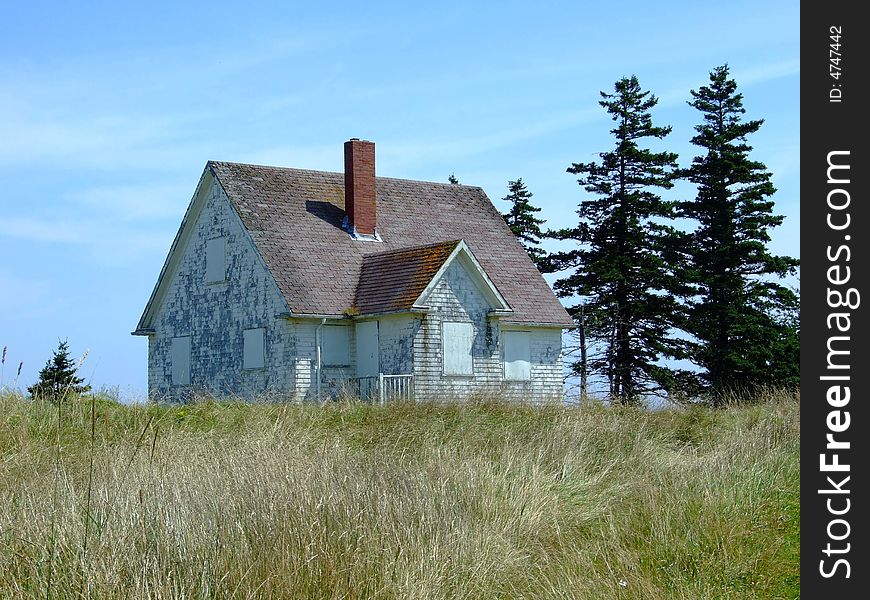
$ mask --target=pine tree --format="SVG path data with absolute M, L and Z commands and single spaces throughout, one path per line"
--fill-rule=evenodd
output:
M 678 215 L 698 221 L 698 226 L 690 237 L 691 268 L 688 279 L 694 286 L 694 298 L 690 303 L 687 330 L 697 339 L 692 358 L 703 370 L 702 379 L 712 394 L 714 402 L 761 384 L 791 385 L 797 383 L 798 355 L 797 294 L 771 279 L 795 273 L 798 259 L 772 255 L 767 249 L 770 229 L 781 224 L 784 217 L 772 214 L 774 187 L 765 165 L 749 158 L 752 147 L 746 143 L 746 137 L 759 130 L 764 120 L 742 120 L 745 110 L 735 81 L 729 78 L 729 69 L 725 64 L 710 72 L 710 83 L 691 93 L 694 99 L 688 103 L 702 113 L 703 120 L 691 141 L 705 152 L 695 158 L 684 174 L 698 189 L 696 199 L 678 204 Z
M 589 361 L 589 369 L 608 376 L 611 398 L 626 403 L 636 402 L 644 392 L 668 388 L 673 382 L 674 372 L 660 364 L 662 358 L 682 358 L 684 345 L 672 336 L 672 330 L 679 325 L 680 310 L 675 297 L 682 293 L 674 271 L 679 260 L 678 233 L 662 221 L 673 217 L 673 203 L 663 201 L 653 190 L 672 188 L 677 156 L 670 152 L 653 152 L 638 143 L 646 138 L 663 139 L 672 128 L 654 126 L 649 110 L 657 104 L 657 98 L 641 88 L 635 76 L 616 81 L 613 93 L 601 92 L 601 103 L 616 124 L 611 131 L 616 140 L 615 149 L 599 154 L 601 161 L 597 163 L 574 163 L 567 171 L 579 175 L 578 183 L 594 197 L 580 202 L 578 212 L 580 219 L 578 226 L 548 233 L 553 238 L 578 242 L 577 249 L 551 254 L 554 270 L 572 270 L 568 275 L 556 281 L 554 288 L 560 297 L 585 297 L 586 338 L 597 340 L 604 352 Z M 576 320 L 584 304 L 568 308 Z
M 68 344 L 66 340 L 59 340 L 59 346 L 39 374 L 39 380 L 27 389 L 31 397 L 47 399 L 55 403 L 62 401 L 67 394 L 78 395 L 88 392 L 92 388 L 88 385 L 83 385 L 84 379 L 76 376 L 77 368 L 69 355 Z
M 511 203 L 511 209 L 502 215 L 506 223 L 525 249 L 532 261 L 541 272 L 549 272 L 547 254 L 540 246 L 541 238 L 545 236 L 539 227 L 546 221 L 538 218 L 534 214 L 542 210 L 529 202 L 533 195 L 528 190 L 520 177 L 516 180 L 507 182 L 509 192 L 502 200 Z
M 778 302 L 771 312 L 773 327 L 773 340 L 771 347 L 769 382 L 774 385 L 795 389 L 800 385 L 800 302 L 799 293 L 791 289 L 786 291 L 786 296 Z M 785 287 L 780 289 L 785 292 Z

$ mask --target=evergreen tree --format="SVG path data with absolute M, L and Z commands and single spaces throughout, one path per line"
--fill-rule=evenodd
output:
M 798 259 L 772 255 L 767 249 L 770 229 L 781 224 L 784 217 L 772 214 L 774 186 L 765 165 L 749 158 L 751 148 L 745 138 L 760 129 L 763 120 L 743 120 L 742 97 L 726 65 L 715 68 L 710 74 L 710 83 L 691 93 L 694 99 L 688 103 L 702 113 L 703 120 L 691 141 L 704 150 L 684 173 L 698 188 L 696 199 L 678 204 L 679 215 L 699 222 L 688 245 L 692 266 L 688 278 L 694 287 L 686 329 L 697 339 L 692 358 L 703 370 L 702 379 L 716 401 L 760 384 L 788 385 L 797 383 L 798 355 L 797 294 L 770 279 L 797 272 Z
M 39 374 L 39 380 L 27 389 L 31 397 L 48 399 L 56 403 L 61 401 L 68 394 L 79 395 L 90 391 L 91 387 L 83 384 L 85 380 L 76 376 L 77 368 L 69 355 L 67 340 L 59 341 L 59 346 Z
M 451 174 L 448 178 L 448 182 L 451 184 L 456 185 L 460 184 L 460 183 L 458 179 L 455 175 L 455 173 L 451 173 Z
M 653 190 L 672 188 L 677 156 L 670 152 L 653 152 L 638 143 L 647 138 L 663 139 L 672 128 L 654 126 L 649 110 L 657 104 L 657 98 L 641 88 L 635 76 L 616 81 L 613 93 L 601 92 L 601 103 L 616 124 L 612 130 L 616 143 L 613 150 L 599 154 L 601 161 L 597 163 L 574 163 L 567 171 L 579 175 L 578 183 L 594 197 L 580 202 L 578 212 L 580 219 L 578 226 L 548 233 L 557 239 L 577 241 L 577 249 L 551 254 L 554 271 L 571 270 L 553 286 L 560 297 L 585 297 L 586 338 L 598 340 L 604 351 L 589 362 L 589 369 L 606 375 L 609 381 L 611 397 L 625 403 L 636 402 L 643 392 L 666 389 L 673 384 L 674 372 L 660 364 L 662 357 L 682 358 L 684 345 L 672 336 L 672 330 L 679 325 L 680 310 L 675 298 L 683 291 L 673 271 L 679 263 L 678 232 L 661 222 L 673 217 L 673 203 L 663 201 Z M 578 319 L 582 304 L 568 309 Z
M 529 202 L 533 195 L 528 190 L 520 177 L 516 180 L 507 182 L 509 193 L 502 200 L 511 203 L 511 209 L 502 215 L 506 223 L 525 249 L 529 256 L 541 272 L 548 272 L 547 254 L 539 245 L 544 234 L 539 227 L 546 221 L 538 218 L 534 214 L 542 210 Z
M 796 389 L 800 383 L 800 303 L 799 294 L 792 290 L 787 290 L 784 298 L 778 302 L 772 312 L 773 333 L 775 337 L 771 345 L 770 370 L 769 380 L 771 384 Z

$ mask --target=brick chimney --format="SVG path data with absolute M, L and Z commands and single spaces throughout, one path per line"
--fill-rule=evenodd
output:
M 376 223 L 375 158 L 375 144 L 369 141 L 352 138 L 344 143 L 345 169 L 345 209 L 347 217 L 348 230 L 352 233 L 361 236 L 376 236 Z

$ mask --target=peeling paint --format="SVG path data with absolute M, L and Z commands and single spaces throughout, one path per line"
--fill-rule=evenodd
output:
M 181 398 L 194 391 L 220 395 L 251 396 L 273 390 L 293 388 L 293 362 L 286 359 L 295 354 L 295 341 L 291 325 L 273 316 L 286 309 L 284 301 L 264 266 L 250 238 L 219 185 L 213 183 L 186 247 L 177 249 L 183 253 L 160 304 L 154 319 L 155 334 L 149 337 L 149 395 L 154 398 L 167 397 Z M 182 335 L 191 335 L 190 386 L 173 386 L 171 378 L 171 338 Z M 265 369 L 243 370 L 243 330 L 265 327 Z M 226 281 L 214 283 L 206 282 L 206 261 L 208 240 L 223 237 L 226 242 Z

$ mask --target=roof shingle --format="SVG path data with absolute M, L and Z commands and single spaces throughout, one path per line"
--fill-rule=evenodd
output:
M 372 254 L 363 257 L 360 277 L 355 297 L 354 307 L 362 314 L 370 314 L 410 310 L 417 299 L 459 243 L 459 241 L 445 242 Z
M 432 245 L 436 254 L 445 252 L 444 240 L 464 240 L 514 311 L 505 321 L 520 323 L 546 323 L 572 325 L 571 319 L 481 188 L 477 187 L 378 177 L 376 183 L 378 214 L 377 230 L 383 242 L 353 240 L 342 227 L 344 213 L 344 174 L 338 173 L 210 161 L 207 165 L 229 197 L 293 312 L 305 314 L 341 314 L 363 302 L 367 307 L 400 305 L 432 267 L 419 253 L 401 254 L 413 247 Z M 385 275 L 401 273 L 411 278 L 402 282 L 388 280 Z M 368 282 L 369 277 L 384 278 L 380 283 Z M 400 264 L 403 256 L 410 262 L 404 267 Z

